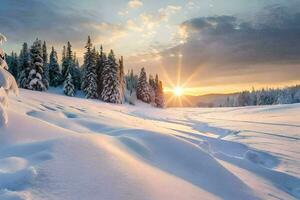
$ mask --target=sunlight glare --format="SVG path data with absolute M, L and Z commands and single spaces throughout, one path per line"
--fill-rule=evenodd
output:
M 175 87 L 173 91 L 174 95 L 178 97 L 182 96 L 183 94 L 183 88 L 181 87 Z

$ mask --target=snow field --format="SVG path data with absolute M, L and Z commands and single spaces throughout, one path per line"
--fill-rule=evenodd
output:
M 62 199 L 131 199 L 270 199 L 300 199 L 300 152 L 299 148 L 300 132 L 300 120 L 292 116 L 300 111 L 300 105 L 293 105 L 237 108 L 221 108 L 203 109 L 199 108 L 169 109 L 157 109 L 141 103 L 136 106 L 107 104 L 94 100 L 68 97 L 55 93 L 45 93 L 21 90 L 20 97 L 10 97 L 8 126 L 0 128 L 0 199 Z

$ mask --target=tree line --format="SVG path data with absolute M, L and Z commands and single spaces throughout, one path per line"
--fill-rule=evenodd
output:
M 235 94 L 237 95 L 228 96 L 225 102 L 219 106 L 231 107 L 234 106 L 249 106 L 262 105 L 266 105 L 285 104 L 300 103 L 300 85 L 296 85 L 296 86 L 287 87 L 280 89 L 265 88 L 258 90 L 252 89 L 252 91 L 245 91 Z
M 20 88 L 41 91 L 45 91 L 52 87 L 62 87 L 65 95 L 70 96 L 74 96 L 78 90 L 82 90 L 86 98 L 91 99 L 98 99 L 110 103 L 120 104 L 127 102 L 134 105 L 137 99 L 158 107 L 164 107 L 164 103 L 163 84 L 156 73 L 155 79 L 151 74 L 148 80 L 145 68 L 142 68 L 139 75 L 134 74 L 132 69 L 125 76 L 124 69 L 124 61 L 122 56 L 118 59 L 115 55 L 112 49 L 107 55 L 101 46 L 99 52 L 92 43 L 89 36 L 85 46 L 84 61 L 81 67 L 75 52 L 73 52 L 71 43 L 69 41 L 63 48 L 61 61 L 59 64 L 57 52 L 53 46 L 49 56 L 46 42 L 36 39 L 30 47 L 25 42 L 19 54 L 12 52 L 6 59 L 11 73 L 17 81 Z

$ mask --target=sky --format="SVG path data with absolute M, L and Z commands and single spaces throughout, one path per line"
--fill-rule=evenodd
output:
M 138 74 L 141 67 L 145 67 L 148 74 L 159 74 L 167 91 L 177 86 L 184 87 L 186 94 L 197 95 L 211 93 L 228 93 L 246 89 L 266 87 L 280 87 L 300 83 L 300 0 L 294 0 L 163 0 L 113 0 L 109 1 L 95 0 L 84 1 L 77 0 L 0 0 L 0 31 L 9 39 L 3 46 L 7 52 L 14 51 L 19 51 L 23 42 L 31 42 L 37 37 L 47 41 L 49 49 L 53 44 L 60 53 L 67 40 L 71 42 L 78 56 L 82 57 L 87 36 L 90 35 L 94 44 L 98 49 L 102 43 L 107 52 L 112 48 L 118 56 L 124 56 L 126 70 L 132 69 Z

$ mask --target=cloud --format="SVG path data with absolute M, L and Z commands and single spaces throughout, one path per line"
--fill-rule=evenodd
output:
M 143 5 L 142 1 L 138 0 L 130 0 L 128 3 L 128 7 L 133 9 L 141 7 Z
M 181 10 L 181 6 L 169 5 L 165 8 L 163 8 L 159 9 L 159 19 L 161 20 L 168 21 L 168 20 L 171 15 L 176 13 Z
M 97 43 L 101 43 L 104 45 L 112 46 L 116 42 L 124 37 L 128 34 L 127 30 L 123 25 L 117 24 L 105 23 L 102 23 L 98 24 L 94 24 L 94 28 L 100 33 L 97 37 L 96 35 L 94 41 Z
M 28 0 L 24 1 L 14 0 L 2 0 L 0 8 L 0 23 L 1 31 L 8 36 L 10 40 L 19 43 L 33 39 L 38 36 L 43 37 L 42 39 L 54 41 L 58 44 L 67 40 L 70 40 L 76 42 L 91 33 L 96 35 L 97 30 L 90 24 L 96 23 L 100 18 L 93 15 L 82 10 L 78 10 L 69 5 L 66 5 L 62 2 L 58 3 L 53 1 L 46 0 L 42 1 L 38 0 Z
M 284 12 L 277 13 L 271 12 L 273 15 L 268 15 L 258 19 L 256 22 L 239 22 L 238 19 L 232 16 L 218 16 L 192 19 L 183 23 L 180 27 L 186 30 L 186 34 L 188 35 L 187 44 L 183 45 L 186 48 L 191 50 L 197 48 L 202 50 L 198 52 L 199 58 L 208 53 L 212 59 L 210 61 L 207 57 L 201 59 L 219 64 L 223 63 L 243 63 L 250 64 L 269 63 L 296 62 L 300 61 L 300 57 L 298 53 L 300 49 L 300 40 L 299 36 L 300 32 L 300 13 L 288 14 Z M 217 60 L 213 58 L 218 58 Z
M 158 55 L 162 58 L 159 63 L 152 59 L 152 64 L 149 60 L 149 65 L 158 65 L 164 66 L 165 70 L 169 72 L 170 77 L 176 77 L 179 60 L 182 64 L 182 80 L 186 79 L 193 74 L 194 76 L 193 80 L 195 85 L 208 84 L 243 83 L 266 82 L 279 82 L 291 80 L 299 80 L 300 68 L 300 11 L 285 8 L 277 5 L 266 8 L 261 12 L 251 21 L 242 21 L 234 16 L 222 16 L 200 17 L 191 19 L 184 22 L 179 26 L 178 45 L 174 47 L 161 51 Z M 149 55 L 149 59 L 153 57 L 154 59 L 155 55 Z M 180 44 L 181 39 L 186 42 Z M 147 55 L 142 56 L 147 57 Z
M 182 9 L 180 8 L 182 7 L 173 5 L 169 5 L 163 8 L 160 8 L 157 12 L 153 13 L 149 13 L 147 12 L 140 14 L 139 18 L 140 26 L 148 30 L 152 30 L 160 26 L 163 22 L 167 22 L 171 16 L 175 14 Z

